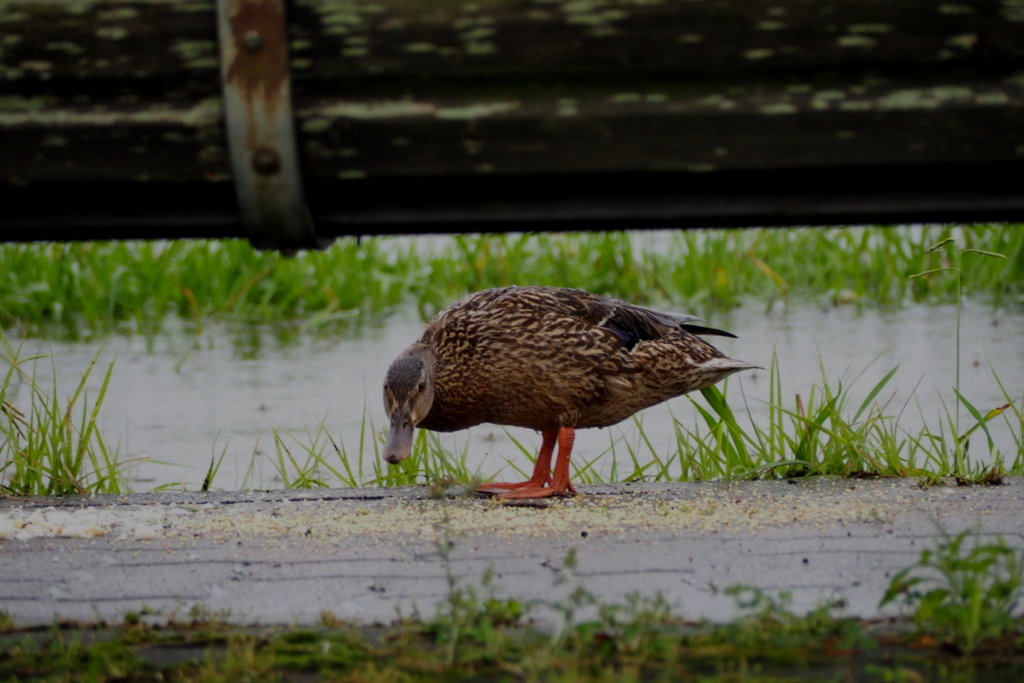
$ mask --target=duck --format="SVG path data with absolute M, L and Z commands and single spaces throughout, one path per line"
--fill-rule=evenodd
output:
M 392 362 L 384 378 L 383 397 L 390 429 L 381 456 L 393 466 L 410 456 L 415 428 L 447 433 L 486 423 L 540 431 L 542 441 L 530 479 L 524 482 L 495 482 L 482 484 L 477 490 L 507 499 L 533 499 L 576 494 L 570 479 L 570 458 L 577 429 L 611 427 L 642 410 L 678 396 L 710 386 L 735 373 L 759 366 L 727 357 L 701 336 L 736 337 L 729 332 L 704 326 L 702 318 L 656 310 L 580 290 L 546 286 L 510 286 L 471 293 L 435 315 L 421 336 Z M 551 462 L 557 446 L 557 458 L 552 472 Z

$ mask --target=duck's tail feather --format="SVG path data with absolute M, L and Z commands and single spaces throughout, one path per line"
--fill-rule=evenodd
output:
M 737 338 L 737 335 L 723 330 L 708 327 L 689 324 L 683 324 L 679 326 L 687 332 L 697 335 L 720 336 L 731 338 Z
M 753 364 L 723 356 L 710 359 L 701 364 L 701 370 L 707 372 L 717 375 L 716 382 L 737 372 L 750 369 L 763 369 L 762 367 Z

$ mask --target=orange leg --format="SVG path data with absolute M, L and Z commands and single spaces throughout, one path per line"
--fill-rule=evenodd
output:
M 559 495 L 575 494 L 575 490 L 569 480 L 570 472 L 570 455 L 573 447 L 575 436 L 575 431 L 573 427 L 561 427 L 557 433 L 557 437 L 559 448 L 553 479 L 550 486 L 538 486 L 524 487 L 502 493 L 498 497 L 505 499 L 521 499 L 542 498 Z
M 529 481 L 518 483 L 488 483 L 478 487 L 479 491 L 487 493 L 498 493 L 504 491 L 528 488 L 534 489 L 543 487 L 551 483 L 551 460 L 558 433 L 554 431 L 547 431 L 542 433 L 543 441 L 537 457 L 534 470 Z

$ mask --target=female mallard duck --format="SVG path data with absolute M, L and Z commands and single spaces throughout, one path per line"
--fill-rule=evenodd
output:
M 575 492 L 569 480 L 569 460 L 576 429 L 611 426 L 647 407 L 715 383 L 736 372 L 758 366 L 728 358 L 695 334 L 735 337 L 729 333 L 696 325 L 696 317 L 657 311 L 577 290 L 537 286 L 515 286 L 472 293 L 435 316 L 422 336 L 390 365 L 384 385 L 384 400 L 391 427 L 383 455 L 393 465 L 410 455 L 415 427 L 438 431 L 454 431 L 485 423 L 532 428 L 542 433 L 542 443 L 531 479 L 522 483 L 491 483 L 479 489 L 509 498 L 538 498 Z M 551 459 L 557 441 L 560 450 L 552 479 Z

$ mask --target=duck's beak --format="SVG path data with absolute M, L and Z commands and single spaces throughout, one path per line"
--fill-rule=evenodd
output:
M 397 464 L 409 456 L 412 448 L 414 429 L 412 422 L 408 414 L 396 413 L 391 420 L 391 425 L 387 441 L 384 448 L 383 457 L 390 464 Z

